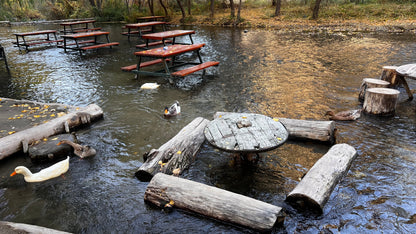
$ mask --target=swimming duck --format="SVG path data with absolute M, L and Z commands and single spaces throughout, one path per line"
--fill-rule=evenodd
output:
M 73 142 L 69 140 L 62 140 L 56 145 L 67 144 L 74 148 L 74 154 L 82 158 L 90 157 L 96 155 L 96 150 L 93 148 L 87 145 L 84 146 Z
M 160 85 L 156 83 L 147 83 L 143 84 L 140 88 L 141 89 L 157 89 Z
M 356 109 L 358 110 L 351 110 L 339 112 L 335 114 L 334 113 L 333 111 L 327 111 L 325 115 L 325 116 L 327 115 L 331 116 L 328 118 L 331 120 L 339 120 L 344 121 L 355 120 L 361 117 L 361 109 Z
M 59 176 L 67 172 L 69 167 L 69 157 L 68 155 L 67 159 L 61 161 L 55 164 L 36 173 L 32 174 L 32 172 L 27 168 L 23 166 L 20 166 L 16 167 L 14 171 L 10 176 L 13 176 L 17 174 L 21 174 L 24 176 L 24 180 L 27 182 L 40 182 L 48 180 Z
M 174 101 L 176 102 L 169 107 L 170 108 L 166 107 L 165 107 L 164 111 L 164 115 L 165 117 L 169 117 L 174 116 L 180 114 L 181 110 L 181 108 L 178 101 Z

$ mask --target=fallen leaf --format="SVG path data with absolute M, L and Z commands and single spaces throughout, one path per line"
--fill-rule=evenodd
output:
M 17 131 L 11 131 L 7 133 L 10 135 L 13 134 Z

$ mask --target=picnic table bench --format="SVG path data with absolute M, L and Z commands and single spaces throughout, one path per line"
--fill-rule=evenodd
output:
M 138 61 L 137 65 L 132 65 L 120 68 L 124 71 L 132 72 L 138 75 L 142 74 L 146 75 L 159 76 L 171 77 L 175 76 L 178 77 L 182 77 L 188 75 L 192 73 L 212 66 L 216 66 L 220 63 L 213 61 L 207 62 L 203 62 L 199 52 L 200 49 L 206 45 L 204 44 L 196 44 L 188 45 L 176 44 L 161 48 L 157 48 L 133 53 L 138 57 Z M 190 52 L 196 52 L 199 60 L 199 62 L 194 62 L 176 61 L 175 58 L 176 56 L 184 54 Z M 160 71 L 147 71 L 141 70 L 141 68 L 161 63 L 164 65 L 164 69 Z M 191 67 L 178 71 L 171 73 L 170 69 L 185 65 L 196 65 Z M 146 61 L 142 61 L 146 58 L 154 59 L 155 60 Z M 171 65 L 169 67 L 168 62 L 170 61 Z
M 63 47 L 65 52 L 69 49 L 74 50 L 78 50 L 82 55 L 82 51 L 84 51 L 106 47 L 110 47 L 119 45 L 119 43 L 117 42 L 110 42 L 108 35 L 109 35 L 109 32 L 103 31 L 90 31 L 92 32 L 79 33 L 73 34 L 63 35 L 64 41 Z M 97 39 L 101 36 L 105 36 L 106 40 L 106 42 L 101 42 Z M 73 43 L 69 43 L 72 39 Z
M 160 21 L 164 21 L 165 17 L 166 16 L 146 16 L 144 17 L 137 17 L 137 22 L 155 21 L 162 20 Z
M 169 43 L 173 44 L 177 44 L 176 39 L 177 37 L 184 36 L 188 35 L 190 40 L 190 44 L 194 44 L 192 37 L 192 34 L 196 34 L 194 30 L 171 30 L 173 31 L 168 31 L 153 33 L 142 35 L 142 38 L 146 40 L 146 43 L 142 44 L 136 45 L 136 48 L 143 49 L 148 49 L 148 48 L 153 46 L 162 45 L 164 46 Z M 153 42 L 148 42 L 151 40 L 156 40 Z M 167 40 L 165 39 L 172 38 L 172 40 Z M 182 43 L 180 44 L 184 44 L 186 43 Z
M 133 36 L 137 36 L 139 38 L 147 32 L 155 32 L 155 28 L 156 26 L 160 26 L 162 27 L 162 31 L 165 31 L 165 28 L 166 22 L 158 21 L 152 21 L 148 22 L 131 24 L 127 24 L 123 27 L 127 29 L 127 32 L 122 32 L 122 35 L 127 36 L 128 36 L 128 39 Z
M 57 39 L 56 30 L 44 30 L 42 31 L 37 31 L 22 33 L 13 33 L 16 37 L 16 42 L 12 42 L 18 47 L 25 47 L 26 51 L 28 51 L 30 46 L 40 45 L 43 44 L 47 44 L 56 43 L 56 45 L 60 45 L 58 44 L 64 40 L 59 40 Z M 33 37 L 31 36 L 35 36 L 35 38 L 28 40 L 27 37 Z M 51 36 L 52 34 L 52 38 L 51 40 Z M 46 36 L 44 37 L 41 36 Z
M 101 27 L 95 27 L 95 20 L 86 20 L 82 21 L 66 22 L 59 24 L 65 28 L 60 32 L 63 32 L 65 34 L 71 33 L 75 33 L 84 32 L 101 30 Z M 93 27 L 88 27 L 91 25 Z M 75 26 L 79 26 L 77 27 L 75 29 Z

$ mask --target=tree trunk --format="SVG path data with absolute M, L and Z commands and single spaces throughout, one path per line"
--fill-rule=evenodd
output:
M 275 12 L 274 16 L 277 17 L 275 16 L 280 16 L 281 6 L 281 0 L 276 0 L 275 3 L 276 5 Z
M 24 145 L 30 144 L 36 141 L 41 140 L 50 136 L 58 134 L 65 132 L 65 123 L 82 113 L 90 114 L 91 120 L 102 118 L 103 112 L 101 108 L 94 104 L 92 104 L 84 108 L 81 108 L 75 112 L 72 112 L 60 117 L 53 119 L 48 122 L 25 130 L 14 133 L 16 134 L 9 135 L 0 139 L 0 160 L 6 157 L 18 152 L 22 150 Z M 79 120 L 77 124 L 82 124 Z M 76 127 L 72 125 L 68 127 Z M 77 121 L 73 121 L 74 124 Z
M 190 17 L 191 13 L 191 0 L 187 0 L 187 4 L 188 14 Z
M 237 15 L 237 23 L 240 23 L 241 21 L 241 17 L 240 16 L 242 4 L 242 0 L 239 0 L 239 3 Z
M 165 18 L 169 17 L 168 16 L 168 12 L 167 8 L 163 2 L 163 0 L 159 0 L 159 2 L 163 9 L 165 13 Z
M 148 0 L 148 4 L 150 12 L 150 13 L 152 16 L 155 15 L 154 12 L 154 7 L 153 0 Z
M 184 21 L 186 17 L 185 11 L 180 0 L 177 0 L 178 6 L 180 7 L 182 15 L 182 17 L 180 21 L 183 22 L 184 22 Z
M 386 81 L 390 83 L 389 88 L 395 88 L 398 86 L 399 82 L 398 78 L 397 80 L 397 76 L 396 69 L 399 67 L 395 66 L 383 66 L 382 71 L 382 73 L 380 79 L 384 81 Z
M 191 211 L 212 218 L 223 221 L 232 223 L 261 231 L 270 231 L 276 223 L 282 223 L 284 219 L 282 212 L 282 208 L 248 197 L 211 186 L 176 177 L 158 173 L 153 178 L 148 185 L 144 196 L 144 200 L 163 208 L 169 206 Z
M 235 18 L 235 9 L 233 0 L 230 0 L 231 17 L 234 18 Z
M 214 18 L 214 14 L 215 0 L 211 0 L 210 9 L 211 12 L 210 15 L 211 20 L 215 19 Z
M 344 175 L 346 175 L 353 161 L 357 155 L 356 150 L 351 146 L 347 144 L 337 144 L 330 148 L 330 150 L 315 163 L 289 195 L 287 196 L 286 201 L 299 210 L 309 209 L 321 215 L 324 206 L 328 200 L 333 190 Z
M 145 154 L 145 162 L 141 165 L 136 173 L 135 172 L 136 177 L 142 181 L 149 181 L 156 173 L 161 172 L 168 174 L 172 174 L 175 169 L 180 173 L 181 173 L 190 166 L 205 139 L 204 132 L 203 132 L 209 121 L 201 117 L 198 117 L 182 129 L 177 135 L 157 149 L 152 149 L 149 153 Z
M 314 5 L 313 10 L 312 19 L 316 20 L 317 19 L 318 19 L 319 10 L 320 6 L 321 0 L 316 0 Z
M 363 111 L 368 114 L 378 115 L 385 116 L 390 116 L 394 114 L 397 102 L 398 96 L 400 92 L 397 90 L 389 88 L 371 88 L 366 91 L 365 99 L 363 106 Z
M 282 118 L 277 118 L 286 128 L 289 133 L 289 139 L 313 140 L 314 141 L 327 142 L 331 144 L 334 144 L 336 140 L 335 137 L 335 121 L 321 121 L 305 120 L 301 120 Z M 214 118 L 225 115 L 231 112 L 217 112 L 214 114 Z

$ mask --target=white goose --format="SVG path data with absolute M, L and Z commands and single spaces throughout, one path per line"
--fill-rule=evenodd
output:
M 27 182 L 40 182 L 48 180 L 59 176 L 67 172 L 69 167 L 69 157 L 68 155 L 67 159 L 61 161 L 53 165 L 38 172 L 33 174 L 29 169 L 23 166 L 20 166 L 16 167 L 14 171 L 10 176 L 13 176 L 17 174 L 21 174 L 24 176 L 24 180 Z
M 164 116 L 167 117 L 171 117 L 177 115 L 181 113 L 181 108 L 178 101 L 174 101 L 176 102 L 169 107 L 170 108 L 166 107 L 165 106 L 164 112 Z

